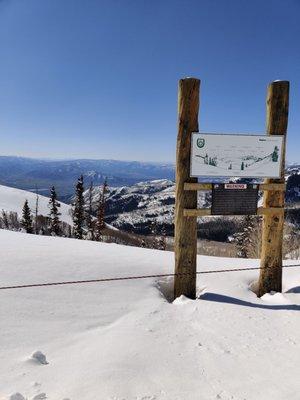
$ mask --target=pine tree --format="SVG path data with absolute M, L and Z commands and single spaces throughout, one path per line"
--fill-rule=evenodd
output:
M 158 244 L 159 246 L 158 248 L 161 250 L 166 250 L 167 244 L 166 233 L 166 229 L 164 225 L 162 225 L 161 234 L 161 236 L 160 236 Z
M 39 198 L 37 186 L 36 187 L 36 196 L 35 213 L 35 218 L 34 223 L 35 227 L 34 231 L 35 229 L 35 234 L 38 234 L 38 212 L 39 202 Z
M 159 249 L 161 244 L 160 241 L 160 239 L 158 235 L 159 227 L 158 228 L 158 223 L 157 219 L 153 219 L 150 224 L 150 231 L 153 237 L 151 245 L 151 248 L 155 249 Z
M 88 231 L 88 233 L 87 238 L 90 240 L 94 240 L 95 239 L 94 230 L 94 226 L 92 212 L 93 212 L 92 207 L 93 186 L 93 182 L 91 181 L 88 194 L 88 208 L 86 214 L 86 224 Z
M 96 225 L 95 240 L 100 241 L 102 236 L 102 232 L 105 227 L 105 214 L 106 198 L 106 194 L 108 187 L 107 179 L 106 178 L 103 184 L 102 189 L 102 190 L 99 196 L 98 206 L 97 211 L 97 218 Z
M 279 158 L 278 153 L 279 149 L 276 145 L 274 148 L 274 150 L 271 157 L 273 162 L 277 162 L 278 160 L 278 156 Z
M 8 219 L 7 214 L 3 209 L 2 212 L 2 224 L 4 228 L 5 229 L 9 229 L 9 223 Z
M 78 179 L 78 181 L 76 185 L 75 200 L 74 204 L 73 213 L 74 237 L 78 239 L 83 239 L 84 229 L 83 230 L 85 220 L 84 211 L 84 199 L 83 192 L 84 194 L 83 176 L 81 175 Z
M 60 222 L 59 217 L 62 214 L 59 211 L 60 204 L 57 200 L 57 196 L 54 185 L 51 189 L 50 194 L 50 198 L 48 206 L 50 209 L 49 218 L 50 216 L 50 231 L 51 235 L 58 236 L 61 234 Z
M 25 229 L 26 233 L 33 233 L 33 221 L 30 208 L 29 207 L 28 202 L 26 199 L 23 207 L 22 212 L 21 226 Z

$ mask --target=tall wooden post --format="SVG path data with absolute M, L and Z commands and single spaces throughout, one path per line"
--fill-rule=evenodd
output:
M 178 129 L 176 159 L 176 186 L 175 209 L 175 267 L 174 296 L 175 298 L 181 295 L 194 299 L 196 296 L 196 267 L 197 245 L 197 217 L 190 217 L 188 218 L 183 215 L 184 208 L 189 208 L 193 209 L 197 208 L 197 191 L 184 191 L 184 182 L 197 182 L 197 178 L 190 178 L 191 133 L 198 131 L 199 92 L 200 84 L 200 80 L 193 78 L 187 78 L 179 81 L 178 98 Z
M 282 288 L 282 248 L 284 220 L 284 203 L 285 191 L 266 191 L 263 199 L 264 207 L 278 207 L 282 209 L 281 213 L 266 215 L 263 216 L 262 239 L 261 262 L 261 269 L 260 274 L 258 292 L 259 297 L 266 293 L 273 291 L 281 292 Z M 285 157 L 285 145 L 288 121 L 289 95 L 289 81 L 274 81 L 268 86 L 267 101 L 267 135 L 285 135 L 284 141 L 282 162 L 281 169 L 281 179 L 267 179 L 264 183 L 284 183 Z

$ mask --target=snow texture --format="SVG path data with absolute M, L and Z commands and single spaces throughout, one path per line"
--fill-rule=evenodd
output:
M 248 286 L 258 277 L 258 271 L 199 275 L 197 283 L 198 299 L 193 301 L 183 296 L 172 302 L 172 278 L 157 278 L 63 286 L 40 287 L 14 290 L 0 290 L 0 400 L 7 400 L 67 400 L 249 400 L 278 400 L 299 398 L 300 385 L 299 374 L 300 341 L 299 337 L 300 323 L 300 268 L 286 268 L 284 272 L 283 294 L 273 293 L 258 299 Z M 0 230 L 0 266 L 1 286 L 19 284 L 150 274 L 173 273 L 174 255 L 170 252 L 61 238 L 38 236 Z M 249 260 L 198 256 L 198 270 L 205 271 L 215 269 L 258 266 L 258 260 Z M 37 349 L 42 350 L 51 363 L 45 366 L 28 361 L 28 356 Z

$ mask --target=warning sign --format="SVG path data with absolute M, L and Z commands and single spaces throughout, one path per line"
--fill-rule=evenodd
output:
M 212 195 L 212 200 L 211 215 L 254 215 L 257 213 L 258 191 L 258 185 L 254 184 L 238 184 L 213 184 Z

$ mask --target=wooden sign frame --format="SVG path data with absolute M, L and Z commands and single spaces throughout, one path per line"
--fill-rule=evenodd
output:
M 175 264 L 174 297 L 182 295 L 192 298 L 196 298 L 197 242 L 197 217 L 211 215 L 211 209 L 197 209 L 197 190 L 212 190 L 212 183 L 198 183 L 197 179 L 190 176 L 191 136 L 193 132 L 198 132 L 198 123 L 200 80 L 195 78 L 187 78 L 179 81 L 178 102 L 178 130 L 176 156 L 176 182 L 175 205 Z M 286 137 L 288 121 L 289 95 L 289 81 L 274 81 L 269 85 L 267 95 L 267 135 L 283 135 L 284 139 L 281 166 L 281 175 L 279 179 L 266 179 L 263 184 L 259 184 L 259 190 L 264 191 L 263 206 L 257 209 L 257 215 L 263 215 L 262 237 L 261 266 L 258 288 L 258 297 L 270 291 L 282 292 L 282 251 L 284 216 L 285 181 L 284 176 L 285 162 Z

